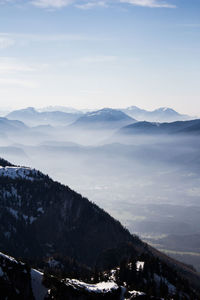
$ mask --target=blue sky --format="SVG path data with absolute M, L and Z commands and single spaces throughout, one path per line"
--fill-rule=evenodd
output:
M 73 0 L 0 0 L 0 91 L 1 107 L 9 107 L 18 108 L 28 106 L 38 106 L 59 105 L 96 108 L 103 107 L 121 107 L 135 105 L 148 109 L 152 109 L 162 106 L 172 107 L 181 112 L 200 116 L 200 11 L 200 4 L 199 0 L 106 0 L 77 1 Z

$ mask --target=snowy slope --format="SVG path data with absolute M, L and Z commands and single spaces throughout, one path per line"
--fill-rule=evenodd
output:
M 99 294 L 100 293 L 104 294 L 109 293 L 115 290 L 118 290 L 119 288 L 119 287 L 115 282 L 111 281 L 106 282 L 102 282 L 95 284 L 89 284 L 78 280 L 72 279 L 67 279 L 66 281 L 66 285 L 74 287 L 75 289 L 79 289 L 84 290 L 91 293 L 95 293 Z
M 9 167 L 11 166 L 1 167 L 0 165 L 0 176 L 4 176 L 13 179 L 19 178 L 33 181 L 35 179 L 40 176 L 40 172 L 34 169 L 33 169 L 26 167 Z
M 48 289 L 42 284 L 43 276 L 44 274 L 34 269 L 31 269 L 31 280 L 33 293 L 36 300 L 43 300 L 48 293 Z
M 82 294 L 84 299 L 90 298 L 96 300 L 96 294 L 98 294 L 98 299 L 104 298 L 105 294 L 109 297 L 108 299 L 112 299 L 113 295 L 121 295 L 121 288 L 114 282 L 102 282 L 95 284 L 91 284 L 83 282 L 78 280 L 72 279 L 64 279 L 60 281 L 54 277 L 50 276 L 52 282 L 47 283 L 43 284 L 44 277 L 44 273 L 40 272 L 35 269 L 31 269 L 25 264 L 13 258 L 2 253 L 0 253 L 0 299 L 3 300 L 8 299 L 33 300 L 56 299 L 51 293 L 55 291 L 55 287 L 58 291 L 59 299 L 82 299 Z M 64 288 L 64 298 L 60 298 L 60 293 L 63 293 Z M 119 299 L 117 296 L 116 300 Z

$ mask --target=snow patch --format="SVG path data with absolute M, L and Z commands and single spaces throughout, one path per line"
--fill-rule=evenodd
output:
M 18 263 L 13 257 L 6 255 L 0 252 L 0 257 L 4 258 L 5 259 L 9 260 L 13 262 Z
M 44 213 L 44 209 L 41 207 L 40 207 L 36 210 L 39 211 L 37 212 Z
M 136 296 L 134 297 L 139 296 L 145 296 L 146 294 L 142 292 L 134 290 L 130 291 L 129 290 L 129 294 L 131 294 L 131 296 Z
M 7 209 L 13 216 L 14 217 L 17 219 L 18 219 L 18 211 L 11 208 L 7 208 Z
M 75 279 L 67 279 L 66 281 L 66 285 L 69 286 L 74 286 L 74 288 L 78 288 L 83 289 L 89 292 L 98 293 L 106 293 L 110 292 L 114 290 L 117 290 L 119 287 L 116 283 L 111 281 L 109 282 L 102 282 L 95 284 L 91 284 L 85 283 Z
M 27 224 L 29 221 L 29 224 L 31 224 L 38 219 L 37 218 L 37 217 L 30 216 L 30 217 L 26 215 L 23 214 L 23 216 L 22 214 L 23 218 Z
M 42 283 L 43 277 L 43 273 L 40 272 L 34 269 L 31 269 L 31 278 L 32 288 L 35 299 L 40 300 L 44 300 L 44 299 L 48 292 L 48 290 Z
M 13 179 L 20 178 L 32 181 L 35 180 L 38 175 L 39 172 L 34 169 L 33 169 L 26 167 L 1 167 L 0 165 L 0 176 L 3 176 L 8 177 Z
M 144 268 L 144 262 L 142 261 L 137 261 L 136 264 L 136 268 L 138 272 L 141 268 L 142 271 Z
M 35 220 L 36 222 L 37 218 L 32 216 L 29 218 L 29 219 L 31 225 Z

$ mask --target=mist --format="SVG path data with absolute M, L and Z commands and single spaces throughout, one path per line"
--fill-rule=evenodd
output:
M 131 231 L 149 242 L 162 248 L 161 239 L 174 235 L 183 236 L 199 234 L 200 222 L 199 216 L 200 210 L 199 200 L 200 190 L 199 186 L 200 180 L 200 154 L 199 150 L 200 142 L 197 135 L 180 134 L 137 134 L 129 135 L 121 133 L 120 126 L 115 127 L 106 125 L 95 127 L 71 126 L 74 124 L 59 126 L 37 124 L 33 127 L 26 125 L 20 129 L 1 132 L 0 151 L 0 156 L 17 165 L 26 165 L 40 170 L 54 179 L 68 186 L 94 202 L 107 211 Z M 197 268 L 200 267 L 200 257 L 198 257 Z M 191 257 L 185 261 L 190 263 Z M 186 258 L 181 256 L 182 261 Z M 165 244 L 165 249 L 169 246 Z M 198 250 L 193 248 L 193 252 Z

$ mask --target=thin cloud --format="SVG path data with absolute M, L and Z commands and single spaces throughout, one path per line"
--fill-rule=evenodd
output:
M 33 89 L 38 87 L 38 83 L 34 81 L 27 79 L 27 75 L 32 73 L 35 72 L 40 71 L 44 69 L 44 65 L 38 64 L 30 64 L 25 62 L 19 61 L 19 60 L 15 58 L 5 57 L 1 57 L 0 60 L 0 86 L 11 86 L 18 87 L 29 88 Z
M 0 4 L 30 4 L 34 6 L 39 8 L 50 9 L 60 9 L 68 6 L 73 5 L 78 8 L 84 10 L 86 10 L 98 7 L 108 7 L 110 2 L 111 3 L 121 3 L 144 7 L 155 8 L 176 8 L 176 5 L 170 3 L 170 0 L 169 1 L 161 0 L 114 0 L 116 1 L 110 0 L 89 0 L 91 1 L 83 0 L 31 0 L 27 1 L 21 0 L 0 0 Z
M 0 60 L 0 73 L 6 73 L 4 74 L 11 73 L 19 73 L 24 72 L 22 73 L 29 72 L 33 72 L 41 70 L 44 68 L 44 65 L 34 64 L 29 64 L 16 60 L 18 59 L 7 57 L 1 57 Z
M 98 63 L 105 63 L 114 62 L 118 59 L 117 58 L 116 56 L 106 56 L 102 55 L 104 56 L 94 56 L 82 57 L 79 61 L 83 63 L 91 64 Z
M 27 88 L 36 88 L 37 86 L 37 84 L 35 82 L 22 79 L 12 78 L 0 78 L 0 86 L 6 86 L 4 85 L 11 86 L 15 86 Z
M 78 9 L 79 8 L 83 10 L 87 10 L 92 9 L 98 7 L 108 7 L 108 4 L 104 1 L 95 1 L 91 2 L 88 2 L 83 4 L 79 4 L 75 5 Z
M 126 3 L 136 6 L 148 7 L 153 8 L 176 8 L 176 5 L 171 4 L 165 1 L 159 0 L 120 0 L 121 3 Z
M 61 61 L 55 65 L 60 68 L 73 67 L 88 66 L 106 64 L 112 64 L 117 62 L 118 61 L 118 57 L 117 56 L 105 55 L 98 55 L 94 56 L 89 56 L 81 57 L 64 61 Z
M 10 38 L 2 37 L 0 35 L 0 49 L 5 49 L 10 47 L 14 45 L 15 43 L 15 41 L 14 40 Z
M 35 6 L 43 8 L 60 8 L 65 7 L 75 2 L 74 0 L 35 0 L 31 1 L 31 5 L 32 4 Z
M 71 41 L 77 42 L 80 41 L 101 41 L 106 39 L 104 38 L 102 39 L 98 37 L 94 36 L 85 35 L 77 34 L 54 34 L 50 35 L 38 34 L 32 34 L 4 33 L 0 33 L 0 49 L 1 47 L 1 40 L 2 42 L 2 48 L 8 46 L 6 47 L 11 46 L 15 44 L 15 43 L 19 44 L 20 42 L 23 46 L 23 44 L 29 42 L 51 42 L 62 41 L 60 42 Z

